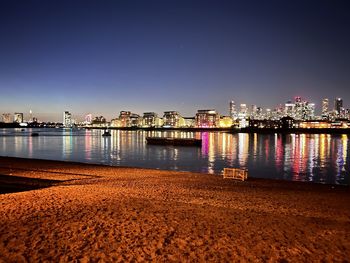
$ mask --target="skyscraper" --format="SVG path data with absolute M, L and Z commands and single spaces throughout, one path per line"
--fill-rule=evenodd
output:
M 342 98 L 336 98 L 335 100 L 334 107 L 334 111 L 336 111 L 336 114 L 339 115 L 343 107 L 343 102 Z
M 66 127 L 72 127 L 72 117 L 70 112 L 68 111 L 64 111 L 63 116 L 63 126 Z
M 324 98 L 322 101 L 322 115 L 327 115 L 329 111 L 329 102 L 328 98 Z
M 236 106 L 234 101 L 231 101 L 230 104 L 230 116 L 232 119 L 236 119 L 237 117 Z

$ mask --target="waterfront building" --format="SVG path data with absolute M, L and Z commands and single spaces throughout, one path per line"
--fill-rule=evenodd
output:
M 191 127 L 195 127 L 195 117 L 184 117 L 184 127 L 188 128 Z
M 68 111 L 64 111 L 63 114 L 63 126 L 66 127 L 72 127 L 73 123 L 72 122 L 72 116 L 70 112 Z
M 6 113 L 2 114 L 2 121 L 5 123 L 12 123 L 11 116 L 11 114 L 9 113 Z
M 198 110 L 196 114 L 195 119 L 196 127 L 205 128 L 214 128 L 219 127 L 220 117 L 220 116 L 214 109 L 210 109 L 208 110 Z
M 165 111 L 163 117 L 163 127 L 172 127 L 176 128 L 184 126 L 185 124 L 184 118 L 176 111 Z
M 325 128 L 332 128 L 332 126 L 330 122 L 326 121 L 316 121 L 310 120 L 312 121 L 302 121 L 298 123 L 298 128 L 309 128 L 307 129 L 314 128 L 318 128 L 316 129 Z
M 120 122 L 119 118 L 115 118 L 111 120 L 111 127 L 122 127 L 121 120 Z
M 142 126 L 142 117 L 141 119 L 140 115 L 133 113 L 130 116 L 130 126 L 133 127 L 138 127 Z
M 158 127 L 160 123 L 159 118 L 157 114 L 158 113 L 152 112 L 146 112 L 144 113 L 143 114 L 142 126 L 145 127 Z
M 105 117 L 101 116 L 98 116 L 94 118 L 91 123 L 93 127 L 107 127 L 108 125 L 108 124 Z
M 234 120 L 237 119 L 238 116 L 237 115 L 236 106 L 234 101 L 231 101 L 230 104 L 229 110 L 231 118 Z
M 120 111 L 119 120 L 120 118 L 121 123 L 121 127 L 131 127 L 131 112 L 129 111 Z
M 14 122 L 19 123 L 23 123 L 23 113 L 14 113 Z
M 232 126 L 233 124 L 233 119 L 229 116 L 220 116 L 220 120 L 219 125 L 220 128 L 228 128 Z

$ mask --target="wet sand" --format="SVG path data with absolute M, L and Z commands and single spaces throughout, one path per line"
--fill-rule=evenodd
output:
M 210 261 L 297 262 L 304 261 L 348 262 L 350 258 L 350 200 L 349 187 L 256 179 L 249 179 L 245 182 L 235 181 L 217 176 L 194 173 L 116 167 L 49 161 L 0 157 L 0 182 L 7 190 L 0 194 L 0 262 L 66 262 L 70 261 L 83 262 L 153 261 L 171 262 L 188 261 Z M 15 188 L 23 185 L 30 186 L 17 192 Z

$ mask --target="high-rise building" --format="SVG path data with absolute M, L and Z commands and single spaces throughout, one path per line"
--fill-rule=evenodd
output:
M 23 113 L 14 113 L 14 122 L 19 123 L 23 123 Z
M 251 119 L 255 119 L 257 116 L 257 105 L 251 105 L 250 116 Z
M 324 98 L 322 101 L 322 117 L 323 119 L 327 119 L 328 118 L 329 108 L 329 100 L 328 98 Z
M 294 117 L 295 113 L 295 104 L 290 101 L 287 101 L 289 102 L 285 103 L 284 115 L 290 117 Z
M 237 119 L 237 115 L 235 102 L 233 101 L 231 101 L 230 104 L 230 116 L 233 120 Z
M 2 115 L 2 121 L 5 123 L 11 123 L 12 122 L 11 118 L 11 114 L 9 113 L 5 113 L 3 114 Z
M 66 127 L 72 127 L 72 116 L 70 112 L 68 111 L 64 111 L 63 114 L 63 126 Z
M 334 111 L 336 111 L 336 113 L 338 116 L 341 112 L 341 108 L 343 107 L 343 102 L 342 98 L 336 98 L 335 100 L 334 107 Z

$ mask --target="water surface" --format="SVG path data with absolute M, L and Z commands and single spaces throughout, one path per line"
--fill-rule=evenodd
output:
M 349 184 L 349 144 L 347 135 L 307 134 L 249 134 L 245 133 L 231 134 L 223 132 L 138 131 L 131 131 L 111 130 L 112 137 L 102 137 L 102 130 L 40 129 L 0 129 L 0 155 L 18 157 L 73 161 L 121 166 L 129 166 L 186 171 L 191 171 L 216 174 L 221 174 L 224 167 L 231 167 L 248 168 L 250 177 L 269 178 L 335 184 Z M 202 147 L 187 147 L 146 145 L 146 136 L 169 136 L 187 138 L 202 138 Z M 37 137 L 29 136 L 33 132 L 37 132 L 41 135 Z

